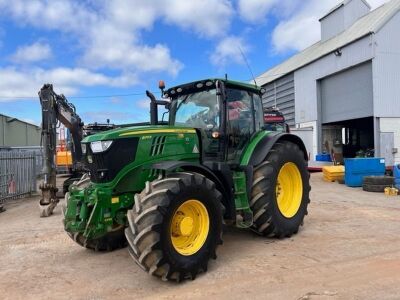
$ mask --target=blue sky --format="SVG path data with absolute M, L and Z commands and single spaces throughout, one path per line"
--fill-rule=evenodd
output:
M 37 93 L 44 83 L 53 83 L 56 93 L 63 93 L 74 104 L 85 123 L 104 122 L 108 118 L 115 123 L 128 123 L 148 120 L 148 100 L 144 94 L 146 88 L 156 92 L 158 80 L 163 78 L 168 86 L 209 77 L 223 77 L 226 72 L 231 79 L 249 81 L 251 77 L 239 49 L 244 52 L 253 72 L 256 76 L 301 50 L 319 40 L 320 32 L 318 19 L 339 1 L 335 0 L 234 0 L 200 0 L 196 1 L 178 0 L 116 0 L 112 1 L 100 0 L 73 1 L 59 0 L 0 0 L 0 113 L 38 124 L 42 121 Z M 369 0 L 373 9 L 386 0 Z

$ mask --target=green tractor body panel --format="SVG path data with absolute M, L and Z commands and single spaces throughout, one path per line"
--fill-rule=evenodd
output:
M 144 189 L 146 181 L 152 181 L 160 175 L 160 170 L 151 169 L 153 164 L 170 160 L 177 161 L 199 162 L 199 140 L 195 129 L 164 126 L 144 126 L 136 127 L 117 129 L 89 136 L 83 140 L 83 144 L 86 149 L 86 158 L 91 174 L 92 182 L 86 187 L 82 188 L 72 185 L 69 192 L 64 224 L 67 231 L 84 233 L 86 238 L 97 238 L 113 230 L 119 226 L 124 226 L 126 222 L 126 210 L 132 207 L 134 200 L 134 195 Z M 109 149 L 100 153 L 93 153 L 91 149 L 91 142 L 113 141 Z M 128 144 L 133 145 L 130 149 L 133 153 L 126 153 L 121 147 Z M 117 167 L 118 161 L 122 162 L 117 170 L 111 170 Z M 108 155 L 112 155 L 113 160 L 109 160 Z M 114 172 L 110 177 L 106 172 Z M 121 158 L 117 159 L 119 154 Z
M 249 165 L 250 160 L 258 144 L 265 138 L 272 134 L 274 132 L 268 131 L 259 131 L 250 141 L 243 154 L 241 158 L 240 163 L 241 166 L 245 166 Z

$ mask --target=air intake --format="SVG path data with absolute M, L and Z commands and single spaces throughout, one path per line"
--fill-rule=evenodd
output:
M 166 137 L 167 136 L 157 136 L 153 138 L 152 145 L 150 149 L 150 156 L 156 156 L 162 154 L 164 148 Z

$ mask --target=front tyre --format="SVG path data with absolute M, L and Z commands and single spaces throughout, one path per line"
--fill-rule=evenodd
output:
M 209 258 L 216 258 L 216 247 L 222 243 L 221 237 L 222 233 L 222 217 L 221 200 L 222 196 L 216 188 L 214 183 L 199 173 L 180 172 L 169 175 L 165 178 L 146 183 L 145 189 L 135 196 L 135 205 L 127 214 L 129 225 L 125 231 L 129 251 L 132 257 L 141 268 L 155 276 L 160 277 L 164 280 L 173 280 L 180 281 L 187 278 L 194 279 L 199 272 L 206 272 Z
M 299 226 L 302 225 L 304 217 L 307 213 L 307 206 L 310 201 L 309 197 L 310 187 L 306 160 L 302 151 L 296 144 L 288 141 L 283 141 L 275 144 L 263 162 L 254 169 L 252 192 L 252 197 L 250 203 L 251 208 L 254 214 L 254 221 L 253 228 L 258 234 L 281 238 L 290 236 L 298 232 Z

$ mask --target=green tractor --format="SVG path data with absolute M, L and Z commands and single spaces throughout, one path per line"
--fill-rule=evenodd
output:
M 291 134 L 264 130 L 262 99 L 263 89 L 256 86 L 224 79 L 207 79 L 177 86 L 164 91 L 164 83 L 160 85 L 164 100 L 156 100 L 153 94 L 146 92 L 150 99 L 150 125 L 114 129 L 86 137 L 82 142 L 88 175 L 72 185 L 66 195 L 66 205 L 63 209 L 65 229 L 72 239 L 84 247 L 100 251 L 113 250 L 127 245 L 132 258 L 145 271 L 164 280 L 194 279 L 198 273 L 206 271 L 209 259 L 216 258 L 216 247 L 222 243 L 223 224 L 250 229 L 263 236 L 283 238 L 297 233 L 307 211 L 310 190 L 306 148 L 300 138 Z M 169 121 L 158 121 L 158 109 L 160 105 L 165 106 L 169 114 Z

